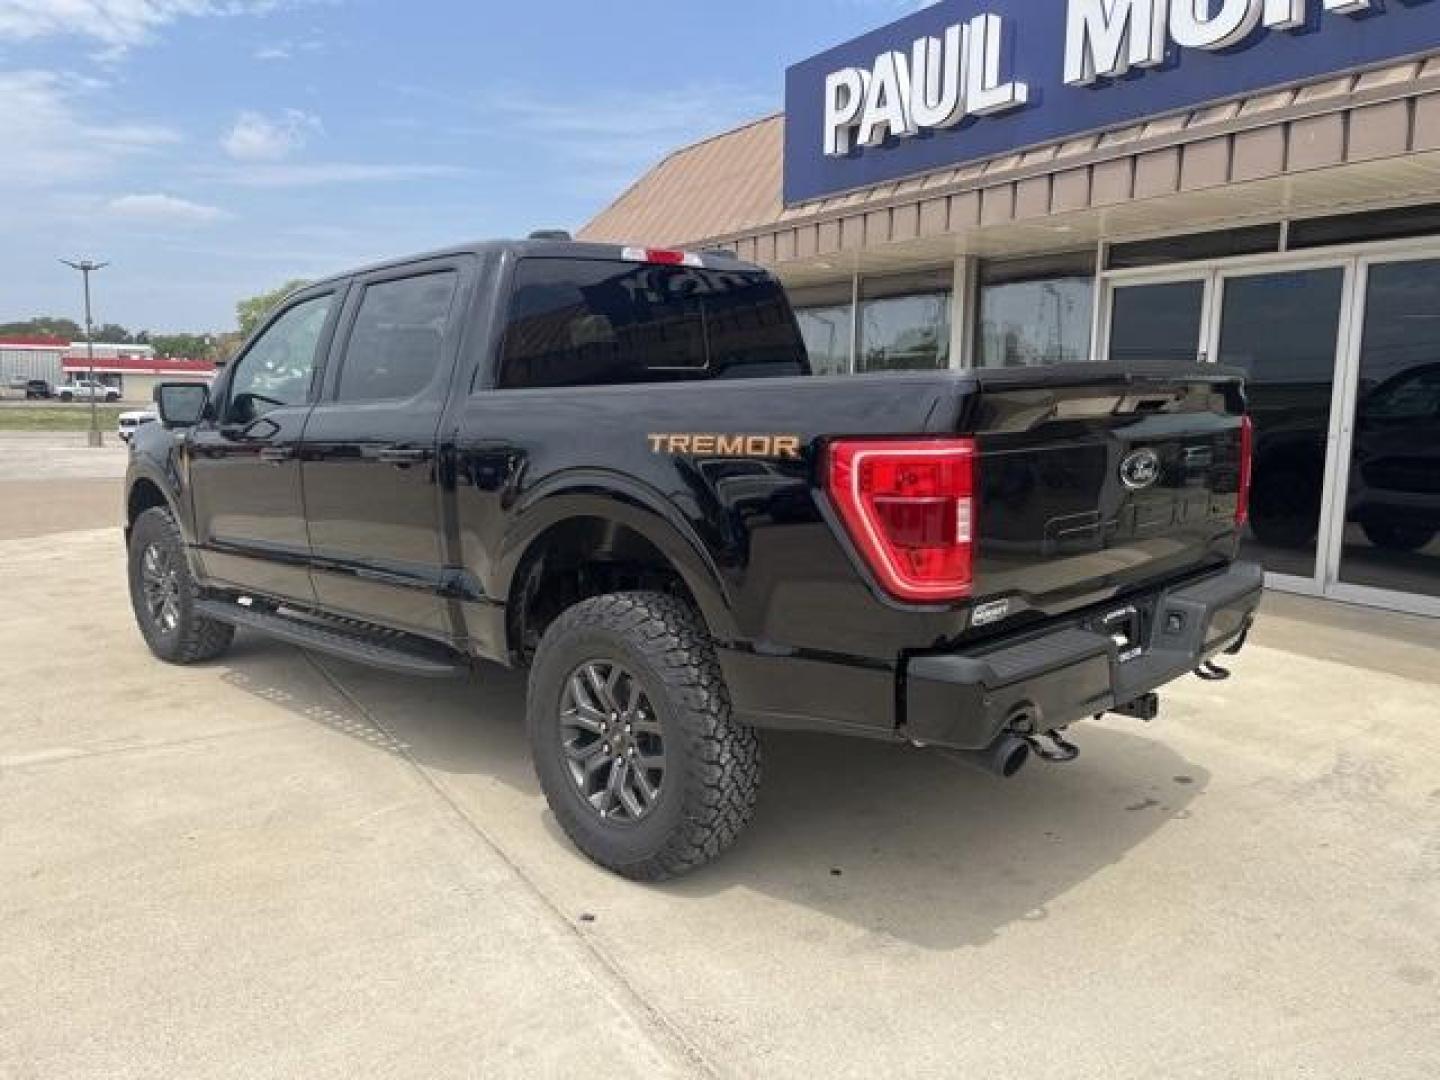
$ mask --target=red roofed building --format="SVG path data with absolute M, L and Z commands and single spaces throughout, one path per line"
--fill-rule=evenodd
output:
M 163 382 L 209 382 L 217 372 L 217 366 L 211 361 L 187 359 L 164 359 L 144 356 L 94 357 L 93 364 L 84 352 L 68 347 L 60 363 L 64 380 L 87 379 L 93 369 L 96 380 L 119 386 L 125 401 L 145 404 L 152 400 L 154 385 Z

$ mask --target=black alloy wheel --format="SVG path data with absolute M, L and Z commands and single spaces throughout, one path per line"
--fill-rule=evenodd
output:
M 567 680 L 560 707 L 561 737 L 570 775 L 580 794 L 602 819 L 618 822 L 639 822 L 653 811 L 661 795 L 665 769 L 664 739 L 660 723 L 640 681 L 622 665 L 613 661 L 593 660 L 580 665 Z
M 141 557 L 141 581 L 146 611 L 152 623 L 164 634 L 173 634 L 179 623 L 179 571 L 173 553 L 157 540 L 146 544 Z

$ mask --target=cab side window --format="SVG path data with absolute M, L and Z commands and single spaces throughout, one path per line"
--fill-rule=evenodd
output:
M 319 345 L 334 299 L 333 295 L 325 295 L 303 301 L 286 310 L 262 335 L 240 359 L 230 390 L 226 420 L 231 423 L 250 424 L 274 409 L 305 404 L 308 398 Z
M 398 401 L 413 398 L 431 383 L 442 362 L 444 335 L 460 276 L 452 270 L 366 285 L 344 355 L 335 399 L 342 402 Z

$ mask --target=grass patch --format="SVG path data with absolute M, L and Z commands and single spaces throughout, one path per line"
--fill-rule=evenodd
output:
M 77 404 L 66 406 L 21 406 L 0 408 L 0 431 L 85 431 L 90 428 L 91 418 L 89 404 Z M 97 408 L 99 426 L 101 431 L 114 433 L 121 412 L 134 410 L 135 406 L 118 407 L 113 405 L 104 405 Z

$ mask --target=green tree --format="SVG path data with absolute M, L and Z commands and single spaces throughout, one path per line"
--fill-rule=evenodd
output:
M 287 282 L 275 290 L 240 300 L 236 306 L 236 314 L 240 332 L 243 337 L 248 337 L 286 296 L 308 284 L 306 280 L 296 279 Z
M 245 339 L 239 331 L 235 331 L 218 335 L 214 338 L 214 354 L 212 358 L 218 363 L 224 364 L 232 360 L 243 344 Z
M 83 337 L 82 328 L 72 319 L 54 316 L 43 316 L 25 320 L 0 324 L 0 335 L 20 337 L 48 337 L 62 339 L 66 341 L 75 341 Z
M 209 335 L 189 333 L 178 333 L 174 334 L 153 334 L 149 336 L 149 342 L 155 349 L 158 356 L 166 358 L 211 359 L 214 353 L 213 338 Z
M 94 341 L 112 344 L 129 344 L 133 343 L 132 335 L 124 326 L 113 323 L 104 323 L 94 328 Z

